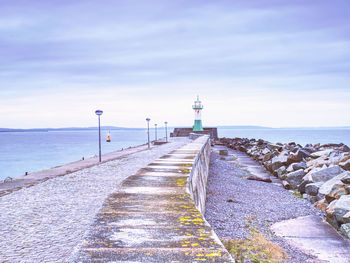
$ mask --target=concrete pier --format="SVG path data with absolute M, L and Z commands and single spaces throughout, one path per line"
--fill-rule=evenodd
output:
M 208 136 L 202 136 L 194 141 L 161 157 L 125 180 L 122 184 L 120 189 L 109 195 L 98 214 L 82 245 L 78 247 L 71 260 L 73 262 L 234 262 L 201 213 L 205 204 L 206 179 L 208 172 L 210 145 Z

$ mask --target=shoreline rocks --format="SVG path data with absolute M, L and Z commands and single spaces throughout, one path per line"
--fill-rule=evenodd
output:
M 346 237 L 350 239 L 350 152 L 350 148 L 342 143 L 338 144 L 331 143 L 322 145 L 318 144 L 307 144 L 304 147 L 294 142 L 288 143 L 271 143 L 262 139 L 234 138 L 220 138 L 220 142 L 229 148 L 247 153 L 251 157 L 262 165 L 275 176 L 282 180 L 285 188 L 290 189 L 297 190 L 318 209 L 326 211 L 326 220 Z

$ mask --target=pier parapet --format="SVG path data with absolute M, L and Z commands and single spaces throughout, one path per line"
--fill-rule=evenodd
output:
M 82 245 L 73 256 L 71 262 L 206 262 L 234 262 L 212 229 L 203 216 L 206 194 L 206 182 L 208 174 L 210 151 L 210 141 L 209 136 L 202 136 L 192 142 L 161 157 L 125 180 L 119 190 L 111 194 L 105 202 Z

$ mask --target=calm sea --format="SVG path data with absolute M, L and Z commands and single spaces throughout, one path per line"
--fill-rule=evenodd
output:
M 85 130 L 87 131 L 67 131 L 33 132 L 0 132 L 0 180 L 4 179 L 9 176 L 14 177 L 23 175 L 27 172 L 33 172 L 61 165 L 82 159 L 82 157 L 87 158 L 98 154 L 98 131 Z M 238 129 L 218 128 L 219 137 L 232 137 L 261 138 L 273 142 L 289 142 L 293 141 L 302 145 L 309 143 L 338 143 L 342 142 L 350 146 L 350 129 L 307 129 L 303 130 L 299 129 Z M 111 143 L 106 143 L 107 131 L 103 129 L 102 134 L 102 153 L 106 153 L 137 145 L 143 144 L 147 142 L 147 135 L 146 130 L 141 129 L 139 130 L 111 130 Z M 158 131 L 158 137 L 165 137 L 164 129 L 159 128 Z M 152 141 L 154 138 L 154 129 L 149 133 Z
M 286 129 L 237 129 L 220 128 L 218 131 L 218 136 L 221 137 L 233 138 L 235 137 L 248 138 L 263 139 L 273 143 L 279 142 L 284 143 L 294 142 L 302 145 L 303 147 L 305 144 L 312 143 L 312 144 L 319 143 L 323 144 L 328 143 L 344 143 L 350 147 L 350 129 Z

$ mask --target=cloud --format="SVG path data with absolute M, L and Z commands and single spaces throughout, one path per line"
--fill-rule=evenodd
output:
M 122 113 L 123 125 L 143 125 L 143 117 L 138 121 L 137 115 L 149 113 L 160 119 L 173 114 L 172 123 L 191 122 L 192 118 L 191 103 L 197 92 L 205 97 L 211 113 L 207 112 L 208 121 L 215 125 L 216 116 L 228 110 L 222 106 L 210 107 L 217 99 L 224 105 L 237 106 L 241 112 L 239 120 L 235 115 L 224 116 L 225 124 L 244 122 L 278 125 L 284 119 L 277 114 L 269 115 L 271 105 L 288 115 L 295 125 L 306 125 L 309 118 L 294 118 L 293 110 L 283 109 L 283 105 L 290 105 L 289 98 L 302 98 L 316 109 L 322 104 L 325 108 L 313 111 L 314 119 L 322 120 L 321 116 L 330 112 L 346 125 L 350 123 L 342 98 L 324 95 L 328 102 L 310 94 L 330 90 L 349 98 L 350 45 L 348 19 L 349 4 L 345 1 L 328 2 L 282 1 L 263 0 L 257 1 L 149 1 L 145 2 L 104 0 L 98 3 L 94 1 L 29 1 L 4 1 L 0 14 L 0 99 L 1 109 L 17 115 L 2 114 L 0 121 L 9 127 L 17 124 L 13 120 L 29 119 L 28 111 L 33 107 L 32 124 L 52 126 L 70 126 L 71 122 L 62 117 L 68 112 L 72 112 L 72 122 L 89 123 L 88 112 L 100 105 L 112 112 Z M 259 108 L 250 107 L 246 100 L 253 101 Z M 261 94 L 251 99 L 244 94 Z M 254 116 L 254 112 L 265 112 L 264 116 Z M 269 97 L 274 98 L 274 103 L 267 102 Z M 301 107 L 306 113 L 311 111 L 306 107 Z M 332 105 L 340 105 L 338 112 Z M 49 109 L 44 113 L 41 108 Z

